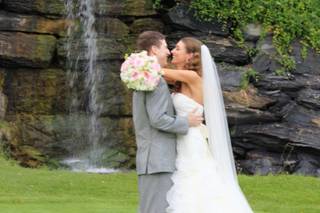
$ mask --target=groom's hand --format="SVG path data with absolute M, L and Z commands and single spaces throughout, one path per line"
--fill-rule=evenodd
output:
M 189 115 L 188 113 L 188 118 L 189 126 L 193 127 L 198 126 L 202 123 L 204 119 L 202 118 L 204 117 L 196 114 L 197 109 L 194 109 Z

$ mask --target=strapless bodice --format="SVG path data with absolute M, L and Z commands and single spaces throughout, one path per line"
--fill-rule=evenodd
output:
M 172 96 L 173 102 L 177 115 L 182 116 L 186 116 L 195 109 L 197 109 L 196 114 L 202 115 L 203 113 L 203 106 L 191 98 L 181 93 L 173 93 Z

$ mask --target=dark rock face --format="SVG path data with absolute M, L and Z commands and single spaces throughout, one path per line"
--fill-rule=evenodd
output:
M 276 50 L 272 43 L 272 37 L 268 36 L 257 44 L 260 51 L 258 52 L 257 56 L 253 59 L 253 63 L 252 65 L 255 70 L 259 72 L 270 71 L 268 72 L 273 72 L 280 68 L 281 68 L 281 66 L 278 61 L 274 60 L 277 58 L 276 55 Z
M 214 22 L 201 22 L 194 17 L 194 12 L 188 8 L 188 6 L 183 4 L 179 4 L 179 5 L 171 9 L 170 10 L 166 15 L 166 20 L 170 25 L 174 25 L 174 27 L 189 31 L 199 31 L 208 34 L 212 34 L 224 36 L 228 36 L 230 32 L 226 29 L 224 29 L 222 23 Z
M 243 65 L 248 64 L 249 60 L 248 54 L 247 53 L 243 48 L 237 47 L 237 44 L 231 39 L 224 38 L 220 37 L 211 36 L 207 36 L 207 37 L 201 40 L 207 45 L 210 50 L 211 54 L 214 58 L 216 62 L 225 62 L 238 65 Z
M 64 1 L 60 0 L 3 0 L 4 8 L 9 11 L 13 11 L 19 13 L 29 13 L 36 14 L 55 15 L 64 15 L 65 13 Z
M 293 54 L 292 54 L 295 59 L 297 63 L 296 66 L 296 70 L 295 68 L 294 73 L 307 74 L 312 74 L 319 75 L 320 73 L 320 54 L 318 54 L 313 50 L 308 49 L 305 59 L 301 54 L 301 45 L 299 42 L 295 42 L 292 46 L 293 52 Z
M 306 153 L 302 153 L 298 155 L 298 158 L 299 162 L 296 166 L 296 169 L 294 173 L 300 175 L 310 175 L 310 174 L 315 176 L 320 177 L 320 173 L 319 166 L 320 166 L 319 161 L 320 160 L 319 157 L 315 157 L 314 155 L 304 154 Z
M 231 104 L 226 106 L 227 113 L 228 119 L 230 125 L 253 124 L 255 124 L 258 122 L 270 122 L 277 121 L 277 117 L 275 116 L 271 113 L 255 109 L 251 109 L 241 105 L 233 104 Z
M 98 48 L 97 67 L 103 74 L 98 86 L 97 100 L 104 106 L 98 117 L 103 139 L 108 142 L 108 149 L 103 154 L 103 162 L 112 167 L 134 168 L 135 147 L 131 106 L 131 93 L 120 81 L 119 70 L 124 54 L 134 51 L 137 35 L 144 30 L 156 30 L 165 33 L 171 49 L 180 38 L 188 36 L 196 37 L 208 46 L 217 65 L 223 91 L 234 151 L 239 171 L 249 174 L 265 175 L 271 173 L 284 173 L 320 176 L 320 111 L 320 56 L 314 50 L 308 50 L 305 58 L 301 54 L 301 47 L 298 41 L 292 44 L 292 55 L 297 61 L 296 68 L 288 74 L 281 76 L 275 74 L 282 66 L 277 60 L 277 54 L 270 35 L 259 42 L 260 25 L 248 25 L 244 30 L 246 42 L 252 47 L 257 47 L 258 52 L 254 57 L 250 57 L 245 48 L 239 47 L 236 41 L 230 37 L 230 31 L 217 22 L 200 22 L 184 4 L 178 4 L 166 12 L 162 9 L 161 14 L 153 9 L 151 0 L 97 0 L 94 8 L 96 16 L 95 27 L 97 34 L 96 38 Z M 83 87 L 86 53 L 85 45 L 80 40 L 83 27 L 79 25 L 79 20 L 71 21 L 66 19 L 65 1 L 59 0 L 23 0 L 0 0 L 0 89 L 0 135 L 9 146 L 12 152 L 12 156 L 25 166 L 36 167 L 53 159 L 60 159 L 70 154 L 74 150 L 83 148 L 86 144 L 78 145 L 75 141 L 87 137 L 88 117 L 85 113 L 88 103 L 87 92 Z M 77 64 L 75 86 L 78 93 L 79 113 L 70 113 L 71 89 L 68 80 L 68 63 Z M 244 89 L 240 88 L 249 67 L 254 69 L 257 75 L 256 79 L 246 79 L 251 83 Z M 76 33 L 71 41 L 67 31 L 67 26 L 74 26 Z M 76 138 L 71 134 L 73 125 L 77 125 L 77 129 L 80 133 Z M 67 55 L 67 44 L 74 54 Z
M 243 30 L 243 32 L 245 40 L 250 41 L 251 41 L 255 42 L 259 40 L 262 33 L 262 26 L 259 24 L 248 24 Z
M 241 67 L 225 63 L 220 63 L 218 64 L 217 65 L 216 63 L 219 74 L 219 76 L 221 80 L 221 85 L 224 91 L 232 91 L 237 90 L 240 88 L 241 84 L 242 74 L 243 76 L 246 70 L 244 67 Z
M 295 147 L 308 148 L 312 149 L 319 150 L 320 144 L 317 139 L 320 133 L 318 128 L 312 127 L 307 128 L 302 126 L 298 126 L 287 124 L 274 123 L 272 124 L 265 124 L 257 126 L 255 125 L 246 125 L 236 128 L 236 133 L 233 135 L 236 137 L 240 137 L 244 139 L 250 140 L 252 144 L 259 146 L 265 147 L 273 151 L 281 151 L 287 144 Z
M 245 151 L 239 153 L 235 152 L 239 165 L 241 171 L 250 174 L 257 174 L 280 173 L 280 172 L 319 176 L 319 139 L 320 124 L 319 103 L 319 91 L 320 76 L 318 72 L 319 68 L 319 55 L 312 50 L 308 50 L 306 58 L 301 57 L 301 47 L 297 41 L 292 44 L 293 56 L 297 62 L 296 67 L 291 73 L 281 76 L 277 75 L 276 71 L 281 68 L 281 64 L 277 60 L 277 55 L 270 36 L 257 43 L 259 52 L 253 60 L 252 66 L 259 76 L 258 81 L 253 82 L 253 86 L 257 88 L 258 95 L 271 100 L 261 108 L 254 109 L 253 105 L 248 105 L 250 99 L 250 95 L 241 96 L 241 94 L 226 92 L 225 99 L 226 103 L 231 102 L 230 106 L 226 105 L 228 113 L 229 122 L 231 129 L 233 145 L 235 150 L 239 147 Z M 242 111 L 233 108 L 234 103 L 240 104 Z M 253 110 L 259 111 L 259 117 L 257 113 L 252 113 Z M 256 101 L 263 104 L 263 99 Z M 250 93 L 250 89 L 246 91 Z M 249 111 L 251 114 L 247 115 Z
M 303 89 L 298 93 L 298 97 L 297 99 L 298 103 L 308 108 L 315 109 L 320 109 L 320 92 L 319 90 L 307 89 Z
M 285 171 L 283 165 L 284 163 L 282 159 L 280 154 L 271 153 L 264 151 L 251 151 L 247 153 L 247 160 L 244 160 L 240 161 L 242 167 L 244 172 L 248 174 L 253 174 L 266 175 L 271 173 L 273 174 L 277 174 Z
M 197 38 L 207 45 L 210 51 L 216 62 L 224 62 L 237 65 L 244 65 L 249 63 L 249 57 L 245 49 L 238 47 L 234 40 L 230 38 L 220 37 L 222 36 L 209 35 L 201 33 L 183 31 L 173 32 L 168 34 L 169 46 L 174 48 L 174 44 L 178 42 L 181 38 L 186 37 L 193 37 Z

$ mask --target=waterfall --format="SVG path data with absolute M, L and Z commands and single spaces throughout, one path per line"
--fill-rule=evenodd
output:
M 103 168 L 101 157 L 105 149 L 102 145 L 102 130 L 99 118 L 103 105 L 98 100 L 98 87 L 103 78 L 103 72 L 97 67 L 97 57 L 98 53 L 97 44 L 97 33 L 94 26 L 95 22 L 94 5 L 96 0 L 82 0 L 78 1 L 72 0 L 65 0 L 65 4 L 67 9 L 67 18 L 72 24 L 68 25 L 67 34 L 68 39 L 66 43 L 67 61 L 67 74 L 69 83 L 71 100 L 69 110 L 72 121 L 70 122 L 74 127 L 72 133 L 72 138 L 71 143 L 76 143 L 79 148 L 74 150 L 73 156 L 62 161 L 68 165 L 75 171 L 83 171 L 105 173 L 114 172 L 114 169 Z M 82 126 L 78 120 L 85 116 L 85 128 Z M 83 84 L 79 89 L 79 81 Z M 80 22 L 78 26 L 74 23 Z M 80 92 L 82 90 L 85 92 Z

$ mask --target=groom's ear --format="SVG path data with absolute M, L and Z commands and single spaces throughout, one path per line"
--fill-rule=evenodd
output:
M 155 55 L 157 55 L 158 51 L 158 47 L 154 45 L 153 44 L 150 48 L 150 54 Z

